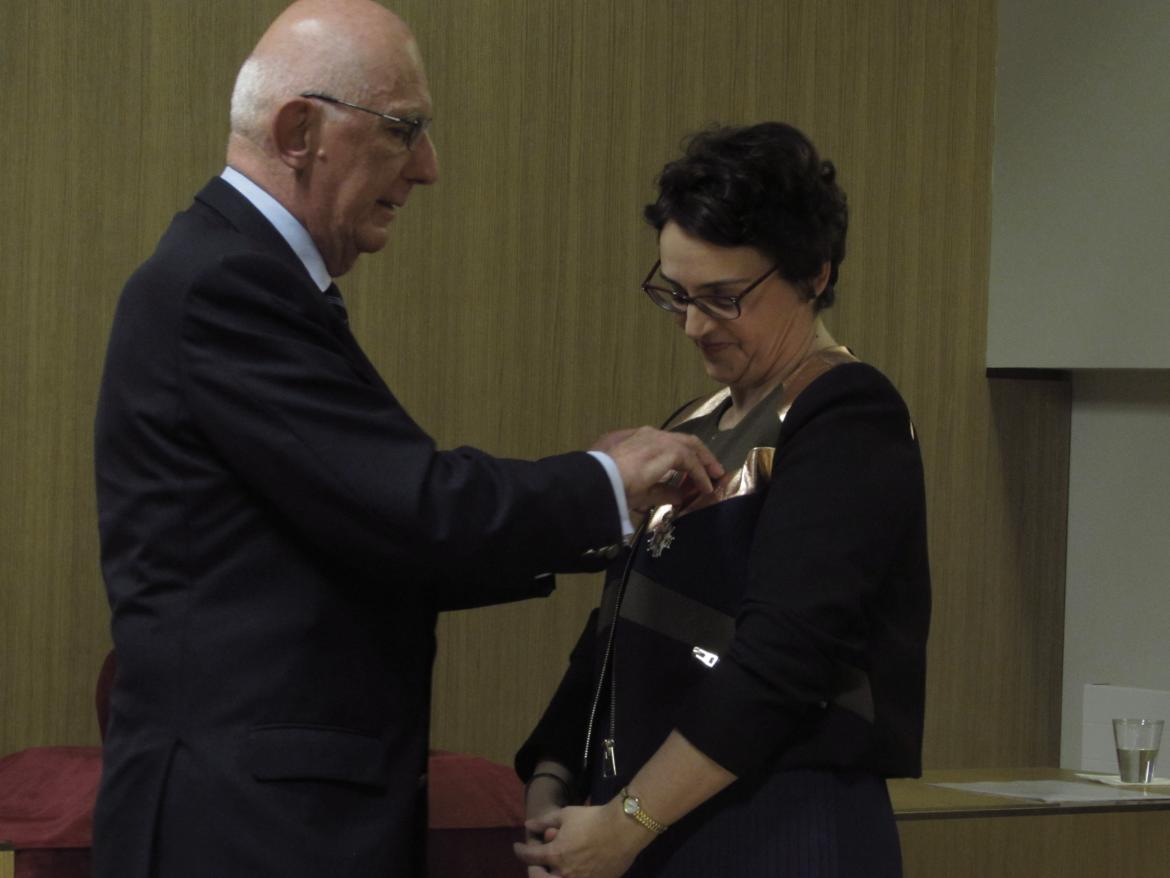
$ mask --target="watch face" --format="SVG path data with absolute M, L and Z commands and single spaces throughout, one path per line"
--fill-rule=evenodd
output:
M 626 798 L 623 802 L 623 809 L 626 814 L 632 816 L 637 813 L 640 809 L 639 803 L 632 798 Z

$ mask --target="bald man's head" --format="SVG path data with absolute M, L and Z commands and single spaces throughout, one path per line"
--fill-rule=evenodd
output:
M 231 130 L 262 146 L 273 115 L 283 101 L 309 91 L 340 95 L 357 104 L 372 100 L 371 83 L 386 75 L 395 55 L 403 54 L 422 66 L 417 47 L 408 26 L 391 11 L 371 0 L 297 0 L 272 22 L 239 72 L 231 102 Z
M 278 199 L 307 229 L 334 277 L 349 270 L 359 253 L 380 250 L 388 240 L 389 226 L 414 185 L 435 182 L 438 159 L 424 126 L 432 114 L 431 100 L 418 47 L 406 23 L 373 0 L 297 0 L 272 23 L 240 70 L 232 97 L 228 162 Z

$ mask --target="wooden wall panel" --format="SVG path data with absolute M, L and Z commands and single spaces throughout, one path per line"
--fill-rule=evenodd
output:
M 105 343 L 118 291 L 128 274 L 149 253 L 171 215 L 188 203 L 195 188 L 222 166 L 226 129 L 226 101 L 237 65 L 280 4 L 197 4 L 119 0 L 99 4 L 74 2 L 21 3 L 5 0 L 0 5 L 0 72 L 6 85 L 0 92 L 6 159 L 0 173 L 5 208 L 0 217 L 0 483 L 5 486 L 0 511 L 0 754 L 30 745 L 92 742 L 98 737 L 92 696 L 98 668 L 109 646 L 108 615 L 99 571 L 92 463 L 92 422 Z M 206 44 L 196 45 L 192 34 L 207 34 Z
M 386 253 L 364 259 L 343 282 L 357 334 L 409 409 L 445 445 L 471 443 L 504 455 L 533 456 L 585 445 L 607 428 L 658 421 L 677 403 L 709 388 L 695 353 L 635 286 L 655 256 L 654 236 L 639 219 L 656 173 L 687 132 L 709 123 L 785 119 L 805 129 L 838 167 L 854 216 L 838 306 L 827 315 L 836 335 L 896 380 L 917 418 L 926 458 L 936 609 L 930 652 L 927 763 L 936 766 L 1056 764 L 1069 395 L 1061 383 L 990 383 L 984 376 L 994 66 L 995 0 L 726 0 L 404 0 L 395 7 L 416 29 L 431 77 L 442 178 L 435 188 L 415 191 Z M 106 331 L 119 287 L 176 211 L 223 161 L 227 100 L 236 69 L 280 2 L 125 0 L 100 4 L 3 2 L 1 96 L 13 143 L 0 175 L 14 206 L 0 217 L 0 475 L 8 488 L 1 508 L 0 753 L 30 744 L 93 740 L 91 681 L 108 643 L 94 528 L 90 424 Z M 549 695 L 598 588 L 596 577 L 570 577 L 552 600 L 452 615 L 442 621 L 435 699 L 434 744 L 507 760 Z

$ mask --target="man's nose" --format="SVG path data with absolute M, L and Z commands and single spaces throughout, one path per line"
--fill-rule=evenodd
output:
M 412 183 L 424 185 L 430 185 L 437 181 L 439 172 L 437 152 L 429 132 L 425 132 L 411 152 L 411 157 L 404 170 L 405 174 Z

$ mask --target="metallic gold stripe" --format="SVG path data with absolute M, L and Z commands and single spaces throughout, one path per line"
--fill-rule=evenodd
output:
M 726 387 L 704 399 L 700 399 L 688 406 L 678 413 L 665 425 L 663 429 L 672 429 L 687 421 L 702 417 L 714 411 L 730 397 L 730 389 Z
M 846 346 L 835 346 L 812 353 L 788 380 L 785 385 L 782 397 L 778 405 L 778 415 L 781 422 L 798 395 L 813 381 L 835 366 L 859 361 Z M 673 429 L 681 424 L 704 416 L 714 411 L 730 397 L 730 388 L 726 387 L 708 397 L 695 402 L 674 416 L 664 429 Z
M 667 503 L 652 510 L 647 527 L 648 534 L 654 535 L 671 521 L 688 513 L 731 499 L 760 491 L 770 482 L 774 448 L 756 447 L 751 449 L 742 467 L 725 475 L 712 494 L 697 497 L 685 507 L 677 511 Z M 782 423 L 799 394 L 820 376 L 837 366 L 859 361 L 845 346 L 836 346 L 813 353 L 797 370 L 785 385 L 777 406 L 778 418 Z M 671 427 L 713 411 L 726 400 L 730 393 L 728 387 L 718 393 L 696 404 L 672 420 Z
M 781 399 L 778 404 L 778 418 L 782 422 L 798 396 L 811 383 L 831 369 L 837 366 L 859 361 L 845 346 L 836 346 L 815 352 L 801 365 L 785 384 Z
M 699 495 L 673 516 L 671 520 L 691 512 L 737 497 L 746 496 L 762 490 L 770 481 L 775 449 L 770 447 L 755 447 L 749 450 L 746 461 L 739 469 L 727 474 L 717 483 L 713 492 L 706 495 Z M 648 528 L 653 533 L 662 526 L 663 520 L 673 511 L 670 505 L 654 509 Z

